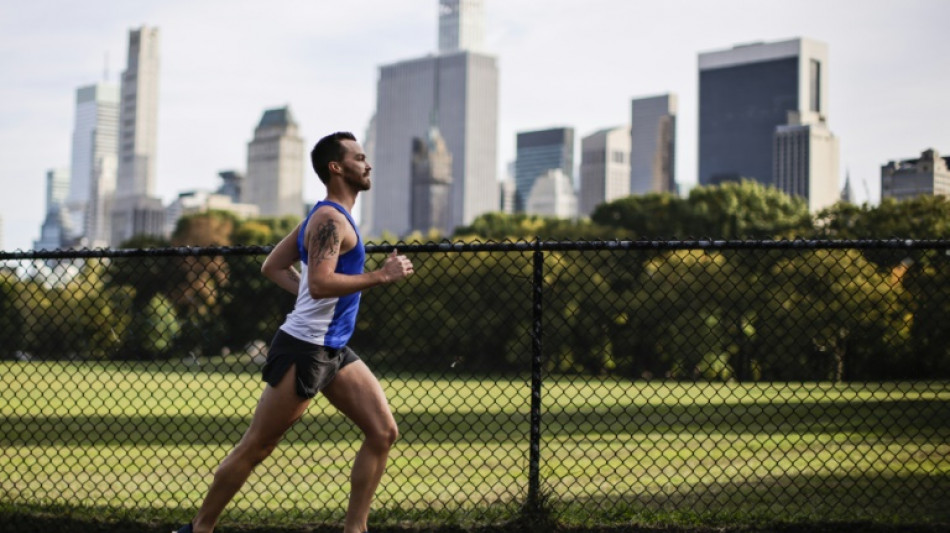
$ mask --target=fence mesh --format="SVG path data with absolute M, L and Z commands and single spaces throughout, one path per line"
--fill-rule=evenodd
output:
M 950 496 L 950 271 L 949 242 L 893 241 L 853 242 L 522 242 L 399 244 L 416 265 L 415 277 L 365 292 L 352 346 L 379 376 L 400 426 L 400 435 L 375 502 L 374 520 L 483 524 L 509 520 L 528 510 L 544 512 L 564 524 L 607 524 L 704 517 L 792 520 L 947 521 Z M 295 299 L 265 280 L 258 270 L 269 248 L 164 249 L 0 253 L 0 505 L 81 507 L 104 514 L 188 518 L 200 501 L 216 467 L 244 433 L 262 388 L 259 375 L 268 343 Z M 340 521 L 346 508 L 349 469 L 362 436 L 320 397 L 229 506 L 224 521 L 302 523 Z M 375 268 L 393 246 L 369 245 L 367 269 Z

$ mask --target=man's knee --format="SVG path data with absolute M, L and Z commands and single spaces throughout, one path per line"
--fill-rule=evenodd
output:
M 277 440 L 254 438 L 243 439 L 238 446 L 238 453 L 247 461 L 255 466 L 260 463 L 272 454 L 278 444 Z
M 391 421 L 390 423 L 383 425 L 371 432 L 368 432 L 366 436 L 368 441 L 370 441 L 375 448 L 387 450 L 397 441 L 399 435 L 399 431 L 395 422 Z

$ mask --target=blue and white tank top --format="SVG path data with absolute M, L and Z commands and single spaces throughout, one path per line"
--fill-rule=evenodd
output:
M 360 292 L 338 297 L 315 299 L 310 295 L 308 283 L 308 254 L 304 244 L 304 237 L 309 220 L 317 209 L 323 206 L 329 206 L 338 210 L 345 216 L 356 232 L 358 241 L 356 247 L 339 256 L 335 272 L 343 274 L 353 275 L 363 273 L 365 258 L 364 245 L 355 222 L 345 208 L 337 203 L 325 200 L 317 203 L 304 220 L 297 238 L 298 251 L 301 258 L 301 274 L 296 303 L 293 311 L 287 317 L 281 328 L 285 332 L 300 340 L 332 348 L 342 348 L 347 344 L 354 330 L 360 299 Z

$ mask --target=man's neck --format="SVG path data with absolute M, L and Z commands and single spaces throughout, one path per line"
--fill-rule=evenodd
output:
M 350 195 L 346 195 L 337 193 L 329 192 L 325 198 L 325 201 L 330 201 L 338 204 L 344 207 L 348 212 L 352 213 L 356 198 L 356 194 Z

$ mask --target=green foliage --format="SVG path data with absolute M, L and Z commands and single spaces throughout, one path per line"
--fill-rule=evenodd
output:
M 147 235 L 136 235 L 119 244 L 119 248 L 126 249 L 141 249 L 162 248 L 166 248 L 171 245 L 170 241 L 162 237 Z
M 525 370 L 529 365 L 530 314 L 525 310 L 531 301 L 530 263 L 519 257 L 482 252 L 470 254 L 425 254 L 412 257 L 417 274 L 402 283 L 377 287 L 364 293 L 353 343 L 358 350 L 373 353 L 373 364 L 388 368 L 446 372 L 454 368 L 458 371 L 484 373 Z M 376 269 L 383 256 L 368 259 L 367 270 Z
M 791 197 L 775 188 L 765 186 L 755 181 L 745 180 L 739 182 L 728 182 L 718 186 L 695 187 L 686 198 L 678 198 L 669 193 L 659 193 L 627 197 L 599 206 L 592 215 L 592 220 L 598 224 L 614 226 L 629 230 L 635 238 L 644 239 L 678 238 L 749 239 L 801 236 L 809 231 L 811 223 L 806 203 L 801 199 Z
M 22 285 L 12 273 L 0 272 L 0 315 L 3 319 L 0 323 L 0 359 L 11 358 L 17 351 L 22 349 L 22 341 L 24 330 L 24 317 L 18 308 L 17 303 L 21 298 Z
M 566 239 L 577 240 L 584 239 L 597 240 L 625 238 L 628 233 L 615 227 L 604 226 L 592 223 L 588 220 L 580 220 L 562 219 L 521 213 L 509 214 L 494 212 L 478 216 L 471 225 L 457 227 L 453 236 L 460 238 L 497 241 L 511 240 L 556 239 Z
M 878 206 L 864 204 L 860 206 L 840 202 L 816 215 L 816 237 L 831 239 L 943 239 L 950 238 L 950 200 L 945 196 L 919 196 L 912 199 L 897 201 L 892 198 L 884 198 Z
M 240 222 L 236 215 L 228 211 L 211 210 L 205 213 L 184 216 L 179 219 L 171 239 L 171 243 L 176 246 L 227 246 L 231 244 L 231 236 L 235 228 Z
M 543 318 L 543 361 L 547 372 L 625 377 L 741 381 L 796 379 L 838 381 L 950 376 L 950 328 L 943 327 L 950 312 L 950 260 L 943 249 L 918 250 L 784 250 L 544 252 Z M 20 349 L 40 358 L 177 358 L 192 353 L 212 358 L 270 338 L 295 300 L 260 275 L 261 256 L 234 256 L 116 258 L 100 262 L 73 262 L 79 274 L 64 280 L 0 278 L 0 307 L 9 318 L 0 327 L 4 358 Z M 402 283 L 366 290 L 353 343 L 358 350 L 372 355 L 374 365 L 393 370 L 481 373 L 519 373 L 529 369 L 533 326 L 533 253 L 451 253 L 415 254 L 416 275 Z M 819 215 L 812 229 L 802 202 L 750 181 L 695 189 L 687 199 L 658 194 L 626 198 L 600 206 L 590 221 L 557 220 L 525 215 L 485 214 L 457 233 L 462 240 L 651 238 L 700 234 L 714 238 L 785 237 L 809 233 L 820 238 L 855 238 L 893 234 L 946 236 L 950 203 L 938 198 L 883 203 L 878 208 L 840 204 Z M 182 219 L 175 237 L 175 244 L 273 245 L 296 227 L 297 218 L 243 220 L 213 212 Z M 367 271 L 379 267 L 382 255 L 369 257 Z M 410 240 L 439 238 L 419 234 Z M 166 336 L 161 342 L 148 327 Z

